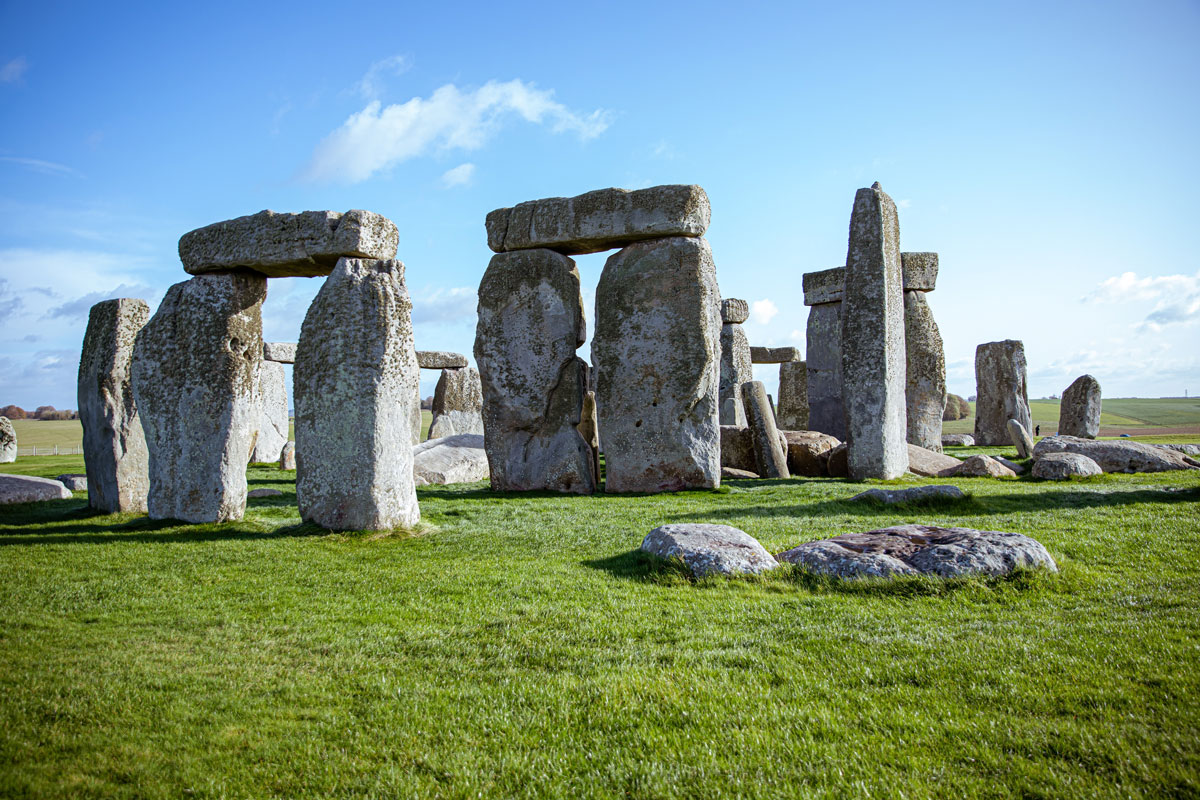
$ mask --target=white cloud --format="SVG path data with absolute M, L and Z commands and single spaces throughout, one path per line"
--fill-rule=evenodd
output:
M 399 75 L 407 71 L 411 66 L 411 60 L 403 55 L 395 55 L 390 57 L 374 62 L 355 86 L 355 91 L 368 101 L 377 99 L 382 91 L 381 83 L 383 78 L 389 75 Z
M 53 162 L 29 158 L 5 156 L 0 156 L 0 161 L 17 164 L 41 173 L 46 174 L 73 175 L 82 177 L 81 174 L 71 167 Z
M 472 178 L 476 168 L 474 164 L 467 162 L 448 170 L 443 174 L 441 179 L 444 186 L 448 188 L 468 184 Z
M 751 315 L 756 323 L 764 325 L 768 324 L 779 312 L 777 306 L 769 299 L 755 300 L 751 305 Z
M 896 202 L 897 209 L 906 209 L 910 208 L 912 203 L 911 199 L 902 199 Z
M 547 124 L 554 133 L 574 133 L 584 140 L 595 138 L 609 126 L 611 113 L 599 109 L 588 114 L 578 113 L 553 100 L 553 91 L 539 89 L 520 80 L 504 82 L 492 81 L 476 89 L 462 90 L 452 84 L 440 87 L 428 98 L 415 97 L 404 103 L 384 107 L 379 100 L 372 100 L 363 110 L 352 115 L 317 146 L 302 177 L 311 181 L 362 182 L 378 172 L 434 150 L 479 150 L 501 128 L 507 118 L 514 116 L 536 124 Z
M 23 56 L 19 56 L 0 67 L 0 83 L 13 83 L 21 79 L 28 67 L 28 62 Z
M 1130 271 L 1107 279 L 1100 283 L 1097 288 L 1083 298 L 1084 302 L 1108 303 L 1155 302 L 1154 306 L 1145 319 L 1133 326 L 1135 330 L 1157 332 L 1170 325 L 1200 323 L 1200 270 L 1193 276 L 1178 274 L 1174 275 L 1141 277 Z

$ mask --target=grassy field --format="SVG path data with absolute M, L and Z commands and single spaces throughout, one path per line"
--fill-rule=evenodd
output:
M 1062 485 L 1020 480 L 950 479 L 973 495 L 963 504 L 888 510 L 845 502 L 864 486 L 840 480 L 737 481 L 718 490 L 642 497 L 495 495 L 484 484 L 420 488 L 423 522 L 417 535 L 332 534 L 299 521 L 291 473 L 255 467 L 249 484 L 282 489 L 284 496 L 252 501 L 245 520 L 223 525 L 181 526 L 130 515 L 92 516 L 83 498 L 0 512 L 0 797 L 733 797 L 1196 797 L 1200 783 L 1200 472 L 1102 477 Z M 696 581 L 635 551 L 650 528 L 669 521 L 722 522 L 743 528 L 775 552 L 809 539 L 915 521 L 1025 532 L 1043 542 L 1062 568 L 1058 575 L 1024 574 L 1005 580 L 907 580 L 851 585 L 819 580 L 788 567 L 761 579 Z M 83 470 L 79 457 L 24 459 L 6 469 L 49 476 Z
M 1102 400 L 1101 430 L 1108 429 L 1128 431 L 1141 438 L 1143 428 L 1147 436 L 1154 435 L 1154 428 L 1200 427 L 1200 399 L 1161 399 L 1116 398 Z M 1042 436 L 1057 432 L 1060 406 L 1058 400 L 1030 400 L 1030 409 L 1034 424 L 1042 427 Z M 943 422 L 944 433 L 972 433 L 974 425 L 974 403 L 970 403 L 972 413 L 965 419 Z M 1200 437 L 1193 435 L 1187 441 L 1198 441 Z

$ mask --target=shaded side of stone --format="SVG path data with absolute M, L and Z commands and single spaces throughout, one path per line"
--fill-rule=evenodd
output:
M 784 430 L 795 431 L 807 430 L 809 426 L 808 390 L 807 375 L 807 364 L 803 361 L 795 361 L 780 364 L 779 377 L 779 398 L 776 410 L 776 420 L 778 427 Z
M 721 356 L 719 392 L 720 412 L 720 425 L 746 426 L 746 419 L 741 394 L 741 386 L 752 379 L 753 371 L 748 340 L 741 324 L 727 323 L 722 326 L 720 336 Z
M 1058 434 L 1083 438 L 1095 439 L 1099 432 L 1102 406 L 1101 387 L 1097 379 L 1090 375 L 1083 375 L 1078 378 L 1063 392 L 1060 404 L 1060 412 Z
M 906 418 L 908 443 L 933 451 L 941 451 L 941 433 L 946 401 L 946 373 L 943 340 L 923 292 L 907 290 L 904 294 L 906 367 Z
M 826 433 L 843 441 L 846 437 L 846 427 L 843 394 L 841 335 L 841 302 L 815 305 L 810 309 L 807 324 L 806 355 L 809 419 L 808 429 Z

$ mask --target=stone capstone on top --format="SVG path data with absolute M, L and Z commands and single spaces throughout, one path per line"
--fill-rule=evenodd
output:
M 748 319 L 749 313 L 749 305 L 747 301 L 743 299 L 731 298 L 726 298 L 722 300 L 721 311 L 723 324 L 739 324 L 743 323 Z
M 841 302 L 843 298 L 845 271 L 844 267 L 836 267 L 829 269 L 807 273 L 802 275 L 802 284 L 804 295 L 804 302 L 805 306 L 811 306 L 829 303 Z
M 801 361 L 803 357 L 799 349 L 795 347 L 752 347 L 750 349 L 752 364 L 778 364 Z
M 841 302 L 844 298 L 845 267 L 834 268 L 803 274 L 802 281 L 805 306 L 812 306 L 827 303 Z M 938 270 L 938 254 L 934 252 L 905 252 L 901 254 L 901 277 L 903 290 L 929 292 L 935 289 Z
M 666 559 L 678 558 L 697 578 L 712 575 L 757 574 L 776 568 L 779 564 L 758 541 L 739 529 L 724 525 L 700 523 L 663 525 L 651 531 L 645 538 L 640 549 L 644 552 Z
M 938 271 L 938 254 L 934 252 L 901 252 L 903 289 L 907 291 L 929 292 L 935 290 Z
M 422 369 L 457 369 L 467 367 L 469 363 L 467 357 L 461 354 L 447 351 L 421 351 L 416 351 L 418 367 Z
M 295 363 L 296 343 L 280 342 L 264 342 L 263 350 L 264 348 L 263 359 L 267 361 L 289 364 Z

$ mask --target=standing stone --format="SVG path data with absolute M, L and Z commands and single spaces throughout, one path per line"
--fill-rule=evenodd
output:
M 907 442 L 940 453 L 942 424 L 946 402 L 946 377 L 943 339 L 922 291 L 905 291 L 904 297 L 905 346 L 906 352 L 906 398 Z
M 1028 430 L 1018 421 L 1014 419 L 1007 420 L 1007 430 L 1012 444 L 1016 447 L 1019 458 L 1026 459 L 1031 458 L 1033 453 L 1034 445 L 1032 438 Z
M 812 305 L 807 322 L 806 352 L 807 384 L 809 418 L 808 429 L 825 433 L 840 439 L 847 437 L 843 398 L 841 339 L 841 321 L 842 301 L 837 301 Z
M 976 446 L 1003 446 L 1010 443 L 1007 424 L 1009 419 L 1015 419 L 1028 431 L 1032 429 L 1032 421 L 1027 396 L 1027 369 L 1023 343 L 1017 339 L 980 344 L 977 348 L 975 362 L 977 390 L 974 433 Z
M 656 492 L 719 486 L 721 469 L 718 400 L 720 369 L 720 295 L 709 244 L 702 238 L 673 237 L 630 245 L 607 259 L 596 292 L 597 323 L 591 351 L 597 372 L 597 402 L 605 416 L 606 492 Z
M 767 400 L 767 395 L 763 383 L 759 381 L 752 381 L 743 385 L 742 390 L 744 403 L 748 419 L 754 455 L 755 471 L 763 478 L 790 478 L 787 462 L 786 440 L 780 437 L 773 414 Z
M 145 437 L 134 399 L 131 377 L 131 366 L 136 337 L 149 319 L 149 307 L 143 300 L 124 298 L 99 302 L 91 308 L 80 361 L 77 384 L 79 416 L 82 426 L 85 467 L 88 477 L 88 501 L 91 508 L 108 513 L 146 511 L 149 486 L 148 455 Z
M 784 430 L 799 431 L 808 430 L 809 414 L 807 380 L 807 363 L 802 361 L 780 363 L 779 378 L 779 398 L 776 416 L 777 425 Z
M 483 434 L 481 381 L 477 370 L 469 367 L 450 369 L 443 369 L 435 390 L 432 411 L 432 420 L 428 439 L 434 439 L 463 434 Z
M 748 340 L 742 325 L 749 315 L 749 305 L 744 299 L 728 298 L 721 301 L 722 325 L 720 337 L 721 356 L 719 392 L 720 414 L 720 424 L 744 427 L 746 422 L 740 387 L 752 379 L 752 365 Z
M 246 270 L 201 276 L 171 286 L 155 314 L 136 337 L 131 369 L 134 398 L 148 448 L 150 485 L 147 506 L 150 517 L 198 523 L 240 520 L 244 514 L 247 488 L 246 467 L 254 445 L 261 408 L 258 377 L 263 353 L 261 307 L 266 295 L 266 278 Z
M 1099 432 L 1101 409 L 1101 389 L 1097 379 L 1090 375 L 1083 375 L 1078 378 L 1063 392 L 1060 407 L 1058 434 L 1083 438 L 1095 439 Z
M 287 441 L 282 449 L 279 460 L 279 469 L 284 470 L 293 471 L 296 469 L 295 446 L 295 441 Z
M 571 259 L 546 249 L 534 249 L 494 255 L 481 281 L 474 353 L 481 380 L 485 445 L 489 463 L 491 488 L 496 491 L 550 490 L 582 494 L 595 492 L 596 478 L 591 448 L 578 430 L 587 383 L 587 364 L 574 353 L 587 337 L 577 268 Z
M 8 417 L 0 416 L 0 463 L 11 463 L 16 461 L 18 448 L 16 432 L 11 422 Z
M 857 192 L 851 220 L 842 314 L 842 376 L 848 436 L 848 471 L 852 478 L 894 479 L 904 474 L 908 465 L 906 434 L 904 312 L 898 219 L 894 202 L 877 184 Z
M 285 371 L 282 363 L 271 361 L 264 361 L 260 368 L 260 390 L 262 398 L 262 410 L 259 418 L 257 439 L 250 460 L 254 462 L 277 462 L 284 444 L 289 440 L 289 427 L 288 398 Z
M 595 391 L 588 391 L 585 396 L 581 414 L 581 421 L 577 428 L 591 449 L 593 460 L 593 471 L 598 480 L 601 473 L 600 460 L 601 451 Z
M 411 321 L 411 305 L 404 279 L 404 264 L 397 260 L 342 259 L 330 275 L 308 309 L 302 326 L 293 374 L 296 408 L 296 494 L 301 518 L 333 530 L 384 530 L 415 525 L 420 517 L 414 483 L 412 447 L 407 437 L 414 386 L 420 381 Z

